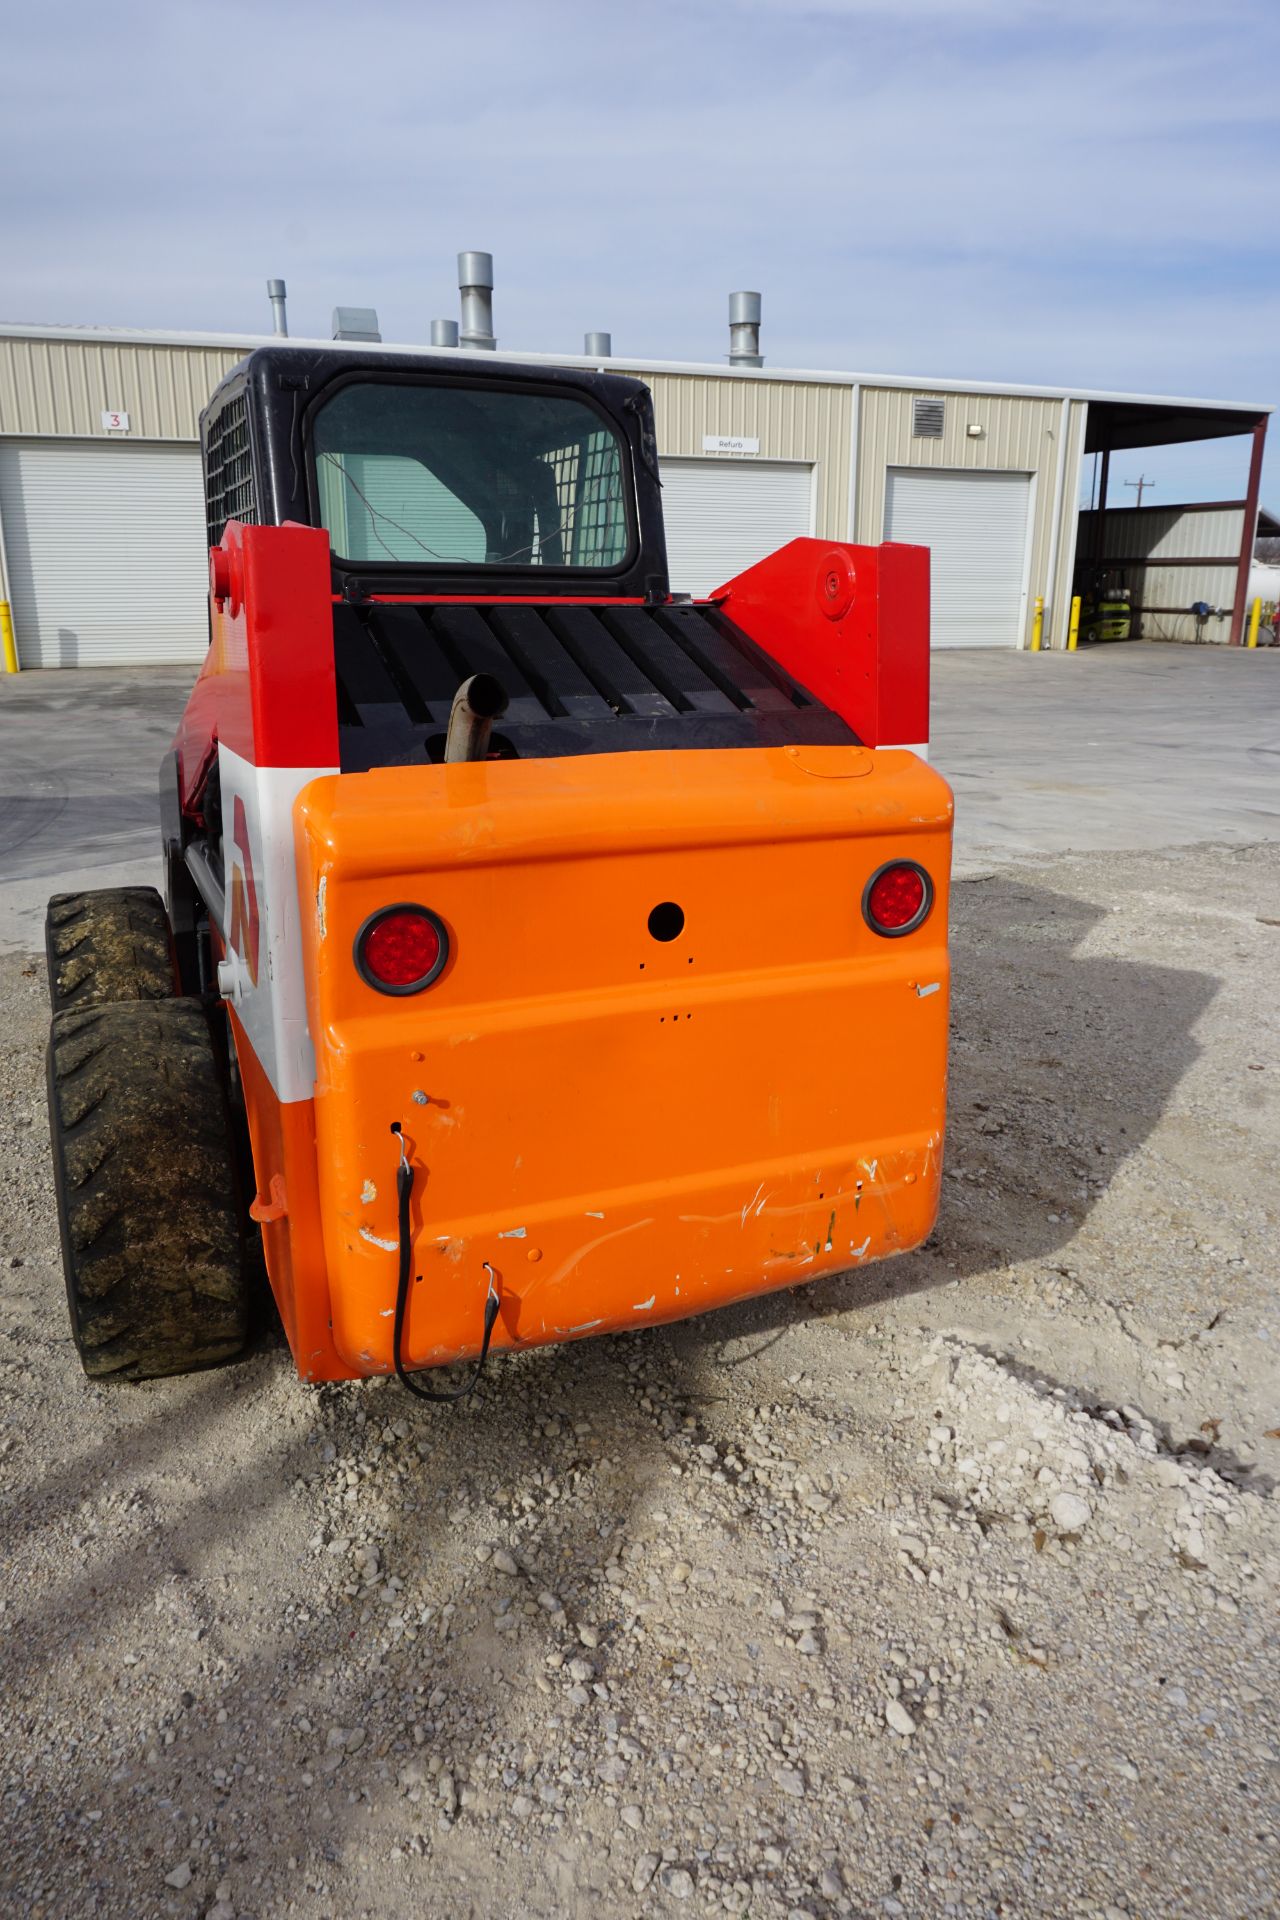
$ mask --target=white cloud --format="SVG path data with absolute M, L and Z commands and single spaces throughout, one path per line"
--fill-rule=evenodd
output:
M 0 142 L 7 317 L 238 328 L 264 324 L 266 275 L 287 276 L 295 326 L 321 332 L 335 303 L 376 304 L 388 337 L 423 338 L 431 315 L 456 311 L 452 256 L 460 245 L 489 247 L 497 256 L 499 337 L 508 345 L 575 348 L 586 326 L 611 327 L 619 351 L 714 359 L 724 353 L 728 289 L 748 284 L 765 292 L 766 353 L 774 361 L 1265 397 L 1277 388 L 1277 271 L 1259 227 L 1280 175 L 1266 89 L 1253 83 L 1280 47 L 1276 9 L 1234 0 L 1206 9 L 1176 0 L 1039 0 L 690 0 L 620 9 L 573 0 L 467 9 L 389 0 L 161 8 L 134 6 L 34 12 L 7 33 L 7 106 Z

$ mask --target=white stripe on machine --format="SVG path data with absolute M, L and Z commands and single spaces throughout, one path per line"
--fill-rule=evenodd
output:
M 339 772 L 338 767 L 258 768 L 219 742 L 219 767 L 223 812 L 223 869 L 226 880 L 226 915 L 230 965 L 223 976 L 229 998 L 277 1098 L 283 1103 L 312 1098 L 314 1093 L 315 1057 L 307 1022 L 292 810 L 298 794 L 312 779 Z

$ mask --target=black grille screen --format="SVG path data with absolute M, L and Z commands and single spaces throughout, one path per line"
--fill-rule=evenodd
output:
M 258 524 L 251 459 L 247 407 L 244 392 L 230 397 L 207 426 L 205 453 L 207 532 L 210 547 L 218 545 L 227 521 L 233 518 L 248 524 Z
M 334 636 L 342 771 L 439 760 L 453 696 L 462 680 L 479 671 L 494 675 L 509 694 L 508 710 L 495 726 L 495 750 L 520 758 L 661 748 L 757 746 L 802 742 L 848 743 L 851 730 L 764 654 L 713 605 L 373 604 L 335 606 Z

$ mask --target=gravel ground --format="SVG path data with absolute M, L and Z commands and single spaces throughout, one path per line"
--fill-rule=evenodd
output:
M 1280 848 L 1063 858 L 968 879 L 957 888 L 953 1100 L 943 1221 L 930 1246 L 908 1259 L 675 1327 L 500 1362 L 480 1399 L 453 1413 L 419 1408 L 393 1383 L 306 1390 L 272 1331 L 239 1366 L 195 1378 L 109 1392 L 78 1374 L 60 1295 L 43 1110 L 44 968 L 21 955 L 0 961 L 0 1074 L 11 1129 L 0 1250 L 0 1486 L 5 1541 L 0 1587 L 0 1912 L 16 1915 L 409 1920 L 409 1916 L 896 1915 L 1270 1916 L 1280 1913 L 1274 1605 L 1280 1557 L 1278 1252 Z

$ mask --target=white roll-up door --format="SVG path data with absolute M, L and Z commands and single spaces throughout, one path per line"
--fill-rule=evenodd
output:
M 931 552 L 931 633 L 934 646 L 1018 646 L 1025 622 L 1031 475 L 1023 473 L 954 471 L 890 468 L 886 476 L 885 540 L 928 546 Z
M 194 445 L 51 440 L 0 440 L 0 505 L 19 658 L 23 668 L 198 662 L 207 648 L 208 567 L 199 449 Z
M 762 462 L 756 460 L 663 458 L 660 462 L 670 581 L 673 591 L 705 595 L 794 538 L 812 533 L 813 469 L 810 465 Z

